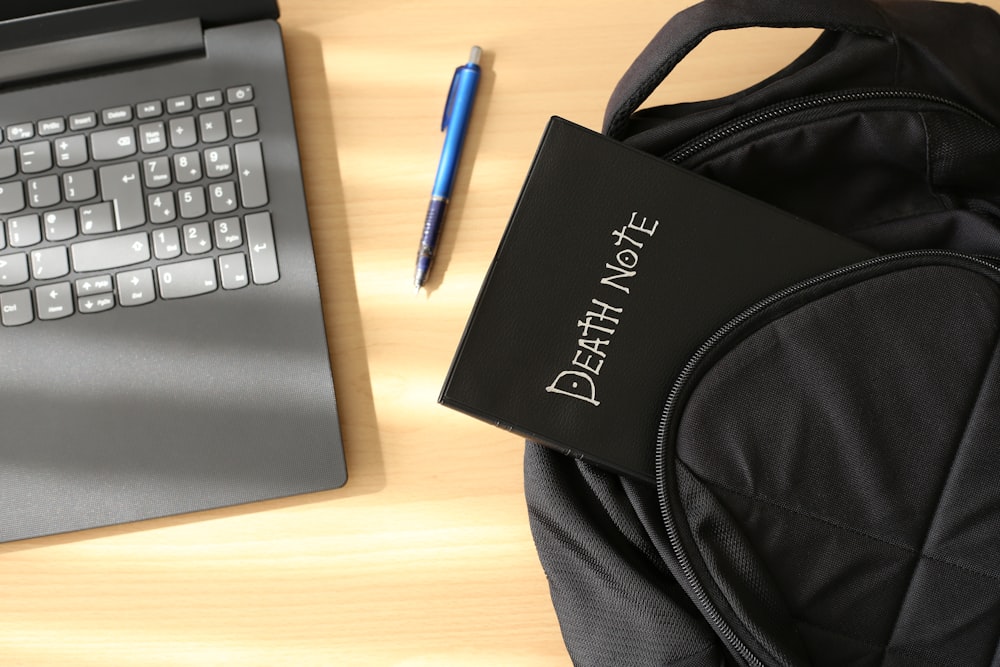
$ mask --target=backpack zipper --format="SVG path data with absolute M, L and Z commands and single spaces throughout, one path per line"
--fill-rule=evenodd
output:
M 778 291 L 749 307 L 723 325 L 698 348 L 679 373 L 665 401 L 657 433 L 655 459 L 657 493 L 661 512 L 671 549 L 690 591 L 705 617 L 715 628 L 721 638 L 747 662 L 754 667 L 767 667 L 766 663 L 756 656 L 739 637 L 706 592 L 692 566 L 677 528 L 674 512 L 667 495 L 666 447 L 678 406 L 679 397 L 705 357 L 711 351 L 741 325 L 767 308 L 782 300 L 821 283 L 894 261 L 910 258 L 934 257 L 956 259 L 973 263 L 987 269 L 994 274 L 1000 274 L 1000 267 L 985 258 L 952 251 L 934 249 L 906 251 L 878 256 L 810 278 Z
M 886 89 L 868 89 L 810 96 L 776 104 L 743 116 L 734 120 L 691 140 L 664 157 L 675 163 L 679 163 L 722 140 L 767 121 L 778 119 L 795 113 L 834 104 L 885 100 L 916 101 L 936 104 L 962 113 L 991 126 L 991 122 L 976 112 L 958 103 L 940 96 L 914 91 Z

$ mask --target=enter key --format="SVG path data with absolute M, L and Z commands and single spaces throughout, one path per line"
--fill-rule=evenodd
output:
M 247 242 L 250 253 L 250 261 L 252 277 L 255 284 L 264 284 L 276 282 L 279 278 L 279 273 L 274 241 L 271 217 L 268 212 L 246 214 L 244 219 Z

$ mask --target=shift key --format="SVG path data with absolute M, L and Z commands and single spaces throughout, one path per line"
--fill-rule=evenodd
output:
M 146 261 L 150 259 L 150 252 L 148 235 L 143 232 L 76 243 L 71 246 L 71 252 L 74 270 L 78 272 L 100 271 L 127 266 Z

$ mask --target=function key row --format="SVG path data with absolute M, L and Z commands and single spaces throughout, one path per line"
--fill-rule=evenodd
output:
M 169 114 L 180 114 L 189 112 L 195 109 L 205 110 L 219 107 L 226 103 L 239 104 L 254 100 L 254 91 L 251 85 L 241 85 L 222 90 L 205 91 L 194 95 L 185 95 L 169 98 L 164 102 L 156 99 L 133 106 L 127 105 L 106 108 L 98 112 L 84 112 L 72 115 L 66 119 L 59 117 L 42 120 L 36 123 L 28 122 L 13 124 L 6 127 L 3 133 L 7 140 L 13 142 L 25 141 L 33 138 L 37 135 L 43 137 L 61 134 L 68 131 L 73 132 L 88 130 L 96 127 L 100 124 L 110 126 L 130 122 L 135 118 L 141 120 L 159 117 L 165 112 Z

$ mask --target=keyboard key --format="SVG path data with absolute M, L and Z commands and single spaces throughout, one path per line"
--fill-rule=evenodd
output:
M 80 229 L 83 234 L 100 234 L 112 232 L 115 228 L 113 216 L 112 204 L 109 202 L 103 202 L 79 208 L 79 215 Z
M 150 252 L 148 236 L 142 232 L 130 234 L 74 243 L 71 247 L 72 262 L 74 270 L 78 272 L 99 271 L 122 267 L 150 260 Z
M 61 118 L 53 118 L 44 120 L 38 122 L 38 132 L 39 136 L 48 136 L 61 133 L 65 131 L 65 121 Z
M 173 158 L 174 168 L 177 183 L 188 183 L 197 181 L 202 178 L 202 173 L 200 161 L 200 154 L 196 151 L 175 154 Z
M 100 131 L 90 135 L 91 151 L 94 160 L 104 161 L 118 159 L 136 154 L 137 149 L 135 131 L 133 127 L 124 127 L 115 129 Z
M 27 255 L 23 253 L 0 256 L 0 286 L 9 286 L 21 284 L 27 282 L 30 276 L 29 272 Z
M 235 145 L 237 170 L 239 175 L 240 191 L 243 207 L 252 208 L 266 205 L 269 201 L 264 172 L 264 168 L 260 141 L 253 141 Z
M 171 184 L 172 180 L 169 163 L 169 158 L 165 157 L 146 159 L 144 162 L 144 181 L 147 188 L 157 188 L 164 187 Z
M 38 173 L 51 169 L 53 163 L 52 158 L 51 144 L 47 141 L 42 141 L 22 145 L 18 149 L 18 153 L 21 171 L 26 174 Z
M 273 283 L 279 279 L 279 274 L 276 254 L 274 244 L 271 217 L 268 212 L 247 214 L 244 219 L 247 243 L 250 253 L 250 260 L 253 282 L 257 284 Z
M 0 214 L 13 213 L 22 210 L 25 206 L 24 188 L 21 182 L 15 181 L 14 182 L 0 183 Z
M 213 258 L 205 258 L 156 267 L 159 280 L 160 295 L 165 299 L 182 298 L 211 292 L 217 290 L 217 282 Z
M 93 112 L 85 112 L 70 116 L 69 120 L 70 130 L 75 131 L 90 129 L 97 126 L 97 114 Z
M 35 136 L 35 131 L 32 123 L 22 123 L 8 126 L 6 130 L 7 139 L 10 141 L 21 141 L 30 139 Z
M 132 109 L 129 105 L 104 109 L 102 112 L 102 122 L 106 125 L 114 125 L 128 122 L 132 120 Z
M 169 191 L 165 191 L 160 193 L 155 193 L 148 196 L 148 203 L 150 222 L 157 224 L 167 223 L 173 221 L 177 216 L 173 193 Z
M 74 311 L 72 290 L 69 281 L 40 286 L 35 288 L 35 298 L 39 320 L 50 320 L 63 318 L 72 315 Z
M 155 298 L 154 281 L 152 269 L 148 268 L 116 273 L 116 283 L 120 306 L 128 307 L 141 305 L 152 302 Z
M 138 119 L 146 119 L 160 116 L 163 112 L 163 104 L 158 100 L 148 101 L 137 105 L 136 114 Z
M 30 205 L 35 208 L 44 208 L 56 205 L 61 201 L 59 182 L 59 177 L 53 174 L 28 181 L 28 189 Z
M 186 224 L 183 229 L 184 243 L 185 253 L 193 255 L 202 254 L 212 249 L 209 224 L 205 222 Z
M 168 99 L 167 102 L 167 111 L 172 114 L 188 112 L 192 110 L 193 106 L 192 97 L 188 95 L 186 96 L 180 96 Z
M 67 168 L 84 164 L 88 159 L 88 153 L 85 135 L 73 135 L 56 140 L 55 144 L 56 154 L 56 162 L 58 166 Z
M 206 175 L 210 178 L 219 178 L 229 176 L 233 170 L 232 158 L 230 150 L 228 146 L 220 146 L 207 149 L 203 152 Z
M 142 191 L 139 179 L 139 162 L 130 162 L 102 167 L 99 172 L 102 200 L 112 202 L 116 217 L 117 229 L 122 230 L 143 225 L 146 221 Z
M 199 93 L 196 97 L 196 103 L 199 109 L 204 109 L 217 107 L 223 105 L 223 97 L 221 89 Z
M 87 169 L 74 172 L 70 172 L 64 173 L 62 178 L 63 184 L 63 189 L 66 201 L 71 202 L 85 201 L 96 196 L 97 192 L 95 175 L 93 170 Z
M 227 181 L 213 185 L 209 188 L 211 211 L 216 214 L 222 214 L 231 212 L 237 208 L 236 193 L 235 183 L 231 181 Z
M 69 273 L 68 255 L 65 246 L 53 246 L 45 248 L 30 252 L 32 276 L 35 280 L 47 280 L 62 277 Z
M 169 123 L 171 145 L 175 148 L 184 148 L 192 146 L 197 142 L 197 131 L 194 117 L 183 117 L 179 118 L 171 119 Z
M 206 143 L 214 143 L 222 141 L 228 137 L 224 113 L 222 111 L 203 114 L 199 118 L 199 125 L 201 133 L 202 141 Z
M 231 104 L 237 104 L 251 101 L 254 97 L 254 92 L 252 86 L 248 85 L 229 87 L 226 92 L 227 94 L 227 101 Z
M 112 291 L 113 287 L 112 278 L 110 274 L 103 275 L 84 278 L 80 278 L 75 281 L 75 288 L 78 296 L 86 296 L 106 293 Z
M 142 153 L 152 153 L 161 151 L 167 148 L 166 130 L 163 122 L 154 122 L 140 125 L 139 129 L 140 145 Z
M 22 325 L 33 321 L 34 317 L 32 309 L 31 291 L 26 289 L 0 294 L 0 323 L 7 327 Z
M 43 217 L 45 232 L 45 238 L 50 241 L 60 241 L 72 238 L 77 235 L 76 214 L 74 208 L 56 210 L 45 213 Z
M 7 221 L 7 235 L 10 247 L 24 247 L 34 245 L 41 241 L 41 224 L 38 214 L 30 214 L 21 216 L 9 218 Z
M 214 221 L 213 226 L 216 247 L 223 250 L 239 247 L 243 241 L 239 218 L 235 217 L 218 219 Z
M 226 290 L 238 289 L 246 286 L 249 282 L 247 270 L 247 264 L 245 255 L 241 253 L 232 254 L 220 256 L 218 260 L 222 286 Z
M 114 307 L 115 303 L 114 294 L 107 293 L 96 296 L 85 296 L 78 298 L 77 303 L 78 312 L 85 314 L 95 313 L 107 311 Z
M 0 178 L 9 178 L 17 173 L 17 161 L 14 147 L 5 147 L 0 150 Z
M 174 227 L 170 227 L 158 230 L 153 233 L 154 255 L 157 259 L 164 260 L 176 258 L 181 255 L 181 249 L 180 234 L 178 229 Z
M 200 186 L 181 190 L 178 193 L 180 214 L 182 218 L 191 219 L 201 217 L 207 213 L 204 189 Z
M 0 146 L 0 181 L 0 252 L 0 289 L 13 290 L 0 293 L 0 325 L 9 326 L 149 303 L 159 298 L 171 299 L 272 283 L 280 279 L 271 213 L 261 209 L 271 203 L 252 85 L 244 85 L 157 100 L 5 126 L 0 137 L 17 144 Z M 241 217 L 234 214 L 242 208 L 259 210 Z M 145 264 L 155 258 L 156 262 L 174 262 L 153 268 Z M 158 226 L 146 231 L 136 229 L 149 222 Z M 17 183 L 18 173 L 28 176 Z M 26 284 L 35 279 L 46 284 Z
M 244 138 L 256 135 L 258 131 L 258 126 L 255 108 L 251 106 L 249 107 L 242 107 L 230 110 L 230 122 L 232 130 L 232 136 L 236 138 Z

